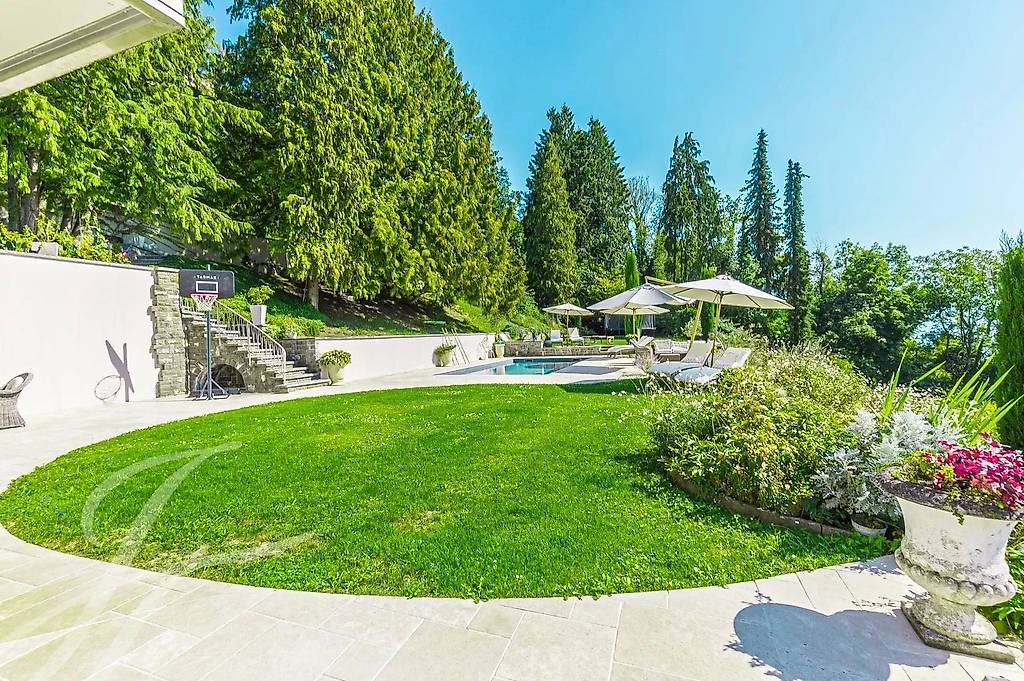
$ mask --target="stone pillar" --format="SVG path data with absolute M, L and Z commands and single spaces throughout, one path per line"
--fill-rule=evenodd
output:
M 178 279 L 178 270 L 164 268 L 153 268 L 154 284 L 151 291 L 153 304 L 150 310 L 154 330 L 152 351 L 159 373 L 156 394 L 161 397 L 183 394 L 187 392 L 186 364 L 187 360 L 186 341 L 181 318 Z

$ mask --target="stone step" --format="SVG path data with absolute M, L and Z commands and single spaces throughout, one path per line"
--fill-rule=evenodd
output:
M 324 386 L 330 384 L 329 379 L 310 379 L 312 378 L 298 381 L 288 381 L 283 384 L 274 389 L 274 393 L 287 393 L 300 390 Z

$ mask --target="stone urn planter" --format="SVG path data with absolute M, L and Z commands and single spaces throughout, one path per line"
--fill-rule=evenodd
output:
M 442 345 L 435 350 L 435 355 L 438 367 L 448 367 L 452 365 L 455 347 L 454 346 Z
M 250 305 L 249 307 L 252 323 L 257 326 L 261 327 L 266 325 L 267 311 L 267 305 Z
M 494 356 L 497 358 L 503 358 L 505 355 L 505 347 L 504 343 L 496 343 L 494 346 Z
M 331 365 L 325 365 L 324 368 L 331 383 L 332 384 L 340 383 L 343 379 L 344 366 L 333 364 Z
M 344 368 L 351 362 L 351 354 L 345 351 L 336 349 L 325 352 L 318 358 L 318 362 L 327 375 L 332 385 L 342 381 Z
M 1018 521 L 1024 518 L 1024 512 L 962 497 L 952 501 L 948 495 L 930 487 L 897 479 L 886 472 L 875 479 L 879 487 L 897 498 L 905 520 L 905 536 L 895 555 L 896 562 L 908 577 L 928 591 L 928 596 L 903 605 L 903 611 L 923 641 L 930 646 L 1012 663 L 1014 659 L 1012 649 L 995 641 L 997 634 L 991 623 L 976 611 L 976 607 L 996 605 L 1012 598 L 1017 591 L 1005 558 L 1008 540 Z

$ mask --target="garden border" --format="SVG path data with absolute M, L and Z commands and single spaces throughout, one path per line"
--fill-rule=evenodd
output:
M 768 524 L 789 529 L 798 529 L 822 535 L 831 535 L 852 536 L 854 532 L 822 523 L 780 514 L 745 503 L 724 495 L 709 494 L 701 490 L 674 471 L 668 471 L 668 477 L 677 488 L 692 496 L 738 514 L 754 518 Z

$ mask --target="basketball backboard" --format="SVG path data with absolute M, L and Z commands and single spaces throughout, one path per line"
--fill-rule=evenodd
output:
M 222 270 L 181 269 L 179 273 L 179 294 L 183 297 L 190 297 L 194 295 L 209 296 L 215 296 L 219 299 L 233 297 L 235 292 L 234 272 Z

